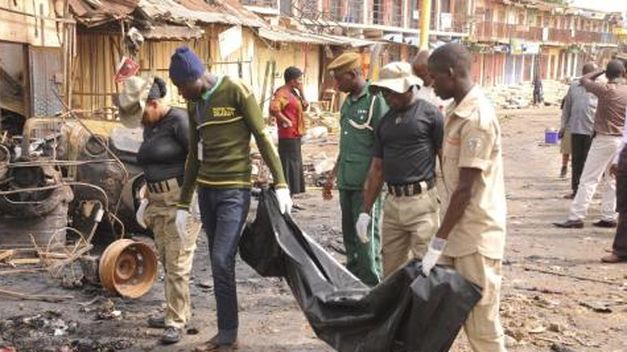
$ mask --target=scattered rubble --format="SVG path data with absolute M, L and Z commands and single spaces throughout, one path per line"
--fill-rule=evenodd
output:
M 116 308 L 115 304 L 112 300 L 108 299 L 99 307 L 95 319 L 98 320 L 116 320 L 122 318 L 122 312 Z
M 316 108 L 312 108 L 307 112 L 305 114 L 305 124 L 308 130 L 312 129 L 316 127 L 324 127 L 331 133 L 337 133 L 340 127 L 339 123 L 340 113 L 338 112 L 334 112 L 322 111 Z
M 4 349 L 15 348 L 16 350 L 33 351 L 56 351 L 58 350 L 49 346 L 59 345 L 56 341 L 65 341 L 68 335 L 75 334 L 79 331 L 79 322 L 63 319 L 61 311 L 46 311 L 32 316 L 16 316 L 0 320 L 0 350 Z M 1 341 L 5 341 L 3 347 Z
M 486 94 L 494 104 L 497 109 L 521 109 L 531 107 L 532 103 L 532 97 L 533 87 L 531 82 L 525 82 L 517 85 L 501 86 L 490 87 L 485 89 Z M 544 106 L 560 106 L 563 98 L 567 93 L 569 86 L 563 82 L 557 81 L 543 80 L 544 102 Z

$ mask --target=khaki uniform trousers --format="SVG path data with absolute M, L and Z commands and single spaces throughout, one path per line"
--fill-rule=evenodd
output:
M 385 279 L 409 260 L 415 258 L 419 259 L 423 257 L 428 247 L 430 241 L 436 232 L 440 224 L 439 209 L 439 202 L 436 188 L 432 188 L 426 192 L 412 196 L 396 196 L 388 194 L 385 200 L 382 225 L 382 250 L 383 274 Z
M 167 306 L 165 314 L 165 325 L 183 329 L 190 320 L 192 315 L 189 282 L 196 242 L 200 228 L 200 223 L 189 217 L 188 229 L 189 233 L 184 243 L 177 234 L 175 222 L 178 201 L 181 189 L 177 186 L 173 187 L 171 182 L 169 191 L 162 193 L 154 193 L 148 192 L 148 198 L 149 202 L 144 214 L 144 219 L 148 228 L 152 230 L 159 257 L 165 272 L 165 294 Z
M 457 258 L 442 256 L 438 264 L 452 267 L 464 278 L 483 288 L 482 293 L 482 298 L 470 313 L 464 325 L 464 329 L 473 351 L 478 352 L 506 352 L 504 334 L 499 317 L 500 295 L 502 276 L 502 261 L 486 257 L 478 253 L 472 254 Z

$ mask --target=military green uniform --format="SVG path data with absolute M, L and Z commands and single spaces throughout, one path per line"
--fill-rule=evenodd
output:
M 363 188 L 368 172 L 372 156 L 372 148 L 374 141 L 374 131 L 381 118 L 387 110 L 384 100 L 379 96 L 370 94 L 368 84 L 357 98 L 348 96 L 341 109 L 340 126 L 341 124 L 340 152 L 338 160 L 337 178 L 342 214 L 342 227 L 344 243 L 347 254 L 347 269 L 365 283 L 373 286 L 379 283 L 381 275 L 380 248 L 380 230 L 381 202 L 379 198 L 373 206 L 369 233 L 370 241 L 362 244 L 357 235 L 355 225 L 362 210 L 363 198 Z

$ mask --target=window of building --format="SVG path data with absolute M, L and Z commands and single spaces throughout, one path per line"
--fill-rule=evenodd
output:
M 348 0 L 348 6 L 346 18 L 345 17 L 344 22 L 355 23 L 363 23 L 363 12 L 364 0 Z
M 383 24 L 383 16 L 384 12 L 383 5 L 383 1 L 381 0 L 373 0 L 372 17 L 373 15 L 373 24 Z
M 403 23 L 402 19 L 403 7 L 403 0 L 393 0 L 392 5 L 392 15 L 390 19 L 389 25 L 400 27 L 402 27 Z
M 420 24 L 419 25 L 420 5 L 419 0 L 411 0 L 410 2 L 409 9 L 410 13 L 408 14 L 410 21 L 410 28 L 417 29 L 419 28 Z
M 293 9 L 292 5 L 291 0 L 281 0 L 280 5 L 280 10 L 281 14 L 288 16 L 292 16 L 293 14 Z

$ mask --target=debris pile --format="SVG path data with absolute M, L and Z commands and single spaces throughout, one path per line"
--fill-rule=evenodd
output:
M 497 109 L 521 109 L 531 107 L 533 102 L 533 85 L 529 82 L 525 82 L 515 85 L 490 87 L 485 89 L 486 93 Z M 543 80 L 544 106 L 560 106 L 563 98 L 566 94 L 569 86 L 563 82 L 557 81 Z
M 78 323 L 74 321 L 66 321 L 62 318 L 62 314 L 57 311 L 48 311 L 32 316 L 18 316 L 0 320 L 0 329 L 1 335 L 0 346 L 9 347 L 17 347 L 18 350 L 40 350 L 36 346 L 47 346 L 56 344 L 52 342 L 60 337 L 78 332 Z
M 340 113 L 336 112 L 322 111 L 318 106 L 312 106 L 308 112 L 305 112 L 305 123 L 307 130 L 317 127 L 326 127 L 330 133 L 337 133 L 340 127 L 339 123 Z

